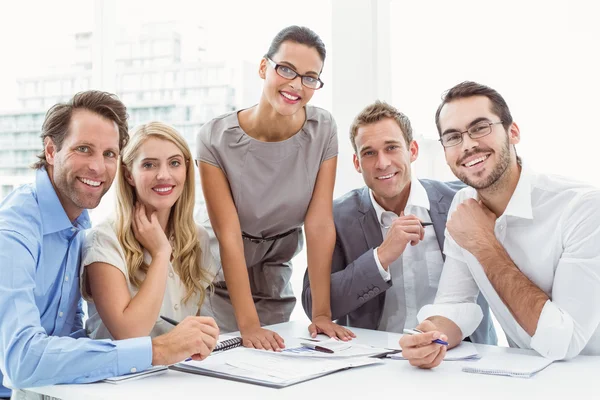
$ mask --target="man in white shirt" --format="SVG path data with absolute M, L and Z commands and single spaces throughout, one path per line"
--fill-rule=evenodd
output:
M 417 311 L 434 300 L 443 264 L 444 233 L 448 209 L 455 194 L 463 185 L 416 179 L 411 174 L 411 164 L 418 157 L 418 144 L 413 139 L 410 121 L 405 115 L 386 103 L 377 102 L 366 107 L 356 118 L 351 128 L 351 141 L 355 149 L 354 166 L 363 177 L 367 186 L 352 191 L 334 201 L 334 219 L 337 235 L 332 261 L 331 306 L 333 318 L 349 326 L 396 332 L 402 332 L 404 328 L 414 328 L 417 324 Z M 498 341 L 488 312 L 487 316 L 470 338 L 473 342 L 495 344 Z M 306 274 L 302 299 L 307 315 L 311 315 L 311 290 Z M 481 297 L 483 309 L 490 309 Z
M 440 365 L 447 347 L 432 342 L 433 338 L 447 340 L 450 348 L 456 345 L 478 325 L 482 313 L 474 301 L 479 292 L 484 295 L 513 347 L 534 349 L 543 356 L 555 360 L 572 358 L 579 354 L 600 355 L 600 189 L 564 178 L 535 173 L 517 157 L 515 147 L 520 139 L 519 127 L 514 123 L 506 102 L 494 89 L 472 82 L 464 82 L 447 91 L 436 115 L 436 121 L 447 162 L 457 177 L 469 186 L 457 193 L 450 208 L 445 247 L 446 260 L 435 303 L 422 308 L 418 315 L 421 330 L 426 334 L 401 337 L 402 354 L 415 366 L 430 368 Z

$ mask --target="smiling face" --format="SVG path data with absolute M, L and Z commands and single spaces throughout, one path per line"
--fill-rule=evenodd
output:
M 265 80 L 262 95 L 275 111 L 282 115 L 288 116 L 294 114 L 307 104 L 312 97 L 315 91 L 302 85 L 301 80 L 299 76 L 291 80 L 281 77 L 269 63 L 265 58 L 260 63 L 259 75 Z M 277 52 L 271 57 L 274 62 L 289 68 L 299 74 L 306 75 L 318 78 L 323 67 L 323 63 L 316 49 L 308 46 L 290 41 L 285 41 L 280 46 Z
M 137 155 L 134 159 L 130 171 L 125 171 L 126 180 L 135 190 L 137 200 L 144 204 L 149 211 L 159 211 L 170 210 L 182 194 L 185 184 L 187 172 L 186 160 L 180 149 L 171 141 L 149 136 L 140 146 Z
M 75 220 L 84 209 L 96 208 L 102 197 L 109 189 L 115 176 L 117 167 L 117 158 L 119 154 L 119 134 L 117 125 L 112 121 L 85 109 L 73 110 L 69 127 L 69 132 L 63 142 L 61 149 L 57 150 L 55 145 L 51 138 L 47 137 L 44 142 L 48 173 L 62 205 L 71 221 Z
M 353 157 L 356 170 L 361 173 L 366 184 L 373 192 L 376 200 L 381 206 L 392 205 L 387 208 L 394 208 L 393 203 L 402 199 L 407 199 L 411 180 L 411 163 L 417 159 L 418 153 L 418 145 L 414 140 L 407 146 L 406 140 L 398 123 L 393 118 L 385 118 L 377 122 L 360 126 L 357 131 L 355 138 L 357 153 Z
M 516 155 L 512 145 L 517 144 L 521 138 L 517 125 L 513 123 L 507 133 L 501 124 L 491 125 L 492 131 L 489 135 L 472 140 L 467 133 L 463 134 L 463 142 L 453 147 L 445 148 L 446 161 L 454 174 L 464 183 L 476 189 L 481 190 L 496 186 L 516 164 Z M 491 102 L 486 96 L 473 96 L 454 100 L 444 105 L 440 112 L 439 122 L 442 135 L 453 132 L 466 130 L 482 121 L 496 123 L 501 119 L 491 111 Z

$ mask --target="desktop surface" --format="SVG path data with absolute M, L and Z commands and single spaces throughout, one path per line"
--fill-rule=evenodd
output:
M 309 400 L 332 398 L 341 399 L 390 398 L 426 398 L 432 395 L 443 396 L 444 399 L 477 400 L 501 399 L 568 398 L 580 395 L 595 396 L 600 392 L 595 381 L 600 370 L 600 357 L 580 356 L 572 360 L 554 363 L 534 377 L 527 379 L 465 373 L 460 370 L 464 362 L 446 361 L 433 370 L 422 370 L 411 366 L 407 361 L 386 359 L 384 364 L 363 367 L 338 372 L 316 379 L 281 389 L 276 389 L 222 379 L 170 370 L 164 374 L 116 385 L 101 382 L 88 384 L 46 386 L 27 390 L 65 400 L 86 399 L 183 399 L 188 398 L 219 399 L 305 399 Z M 397 348 L 400 334 L 353 328 L 357 342 L 380 347 Z M 308 337 L 307 324 L 303 322 L 289 322 L 268 327 L 285 338 Z M 483 345 L 475 345 L 482 356 L 492 353 L 519 353 L 536 354 L 532 351 Z

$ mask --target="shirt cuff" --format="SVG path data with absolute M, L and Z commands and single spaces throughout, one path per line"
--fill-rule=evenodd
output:
M 437 316 L 441 316 L 447 318 L 455 323 L 461 331 L 463 339 L 471 335 L 480 324 L 483 317 L 483 313 L 480 306 L 476 303 L 457 303 L 453 304 L 432 304 L 422 307 L 417 316 L 419 323 L 430 317 Z
M 531 339 L 530 346 L 544 357 L 555 360 L 567 358 L 569 349 L 573 335 L 574 325 L 572 318 L 549 300 L 547 300 L 540 315 L 535 333 Z
M 123 375 L 142 371 L 151 367 L 152 357 L 152 343 L 150 337 L 142 337 L 140 338 L 126 339 L 113 342 L 117 346 L 118 374 Z
M 383 280 L 387 282 L 391 281 L 391 276 L 390 272 L 385 270 L 382 266 L 379 260 L 377 252 L 378 248 L 374 248 L 373 255 L 380 274 Z

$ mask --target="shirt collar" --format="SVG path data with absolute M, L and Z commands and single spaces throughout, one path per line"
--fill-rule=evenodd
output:
M 425 189 L 419 180 L 411 173 L 411 186 L 408 201 L 407 199 L 406 209 L 410 206 L 423 208 L 429 211 L 430 207 L 429 198 Z M 370 198 L 373 206 L 375 210 L 377 216 L 377 220 L 381 223 L 381 219 L 382 213 L 386 211 L 374 198 L 373 191 L 369 189 Z
M 76 219 L 74 225 L 69 219 L 58 197 L 45 168 L 39 168 L 36 173 L 36 189 L 39 207 L 41 215 L 44 235 L 57 232 L 75 227 L 81 229 L 88 229 L 91 225 L 87 210 L 83 210 L 80 216 Z
M 531 194 L 532 188 L 532 180 L 534 177 L 534 172 L 529 168 L 525 162 L 521 162 L 521 171 L 518 183 L 503 214 L 525 219 L 533 219 L 532 202 L 532 198 Z

